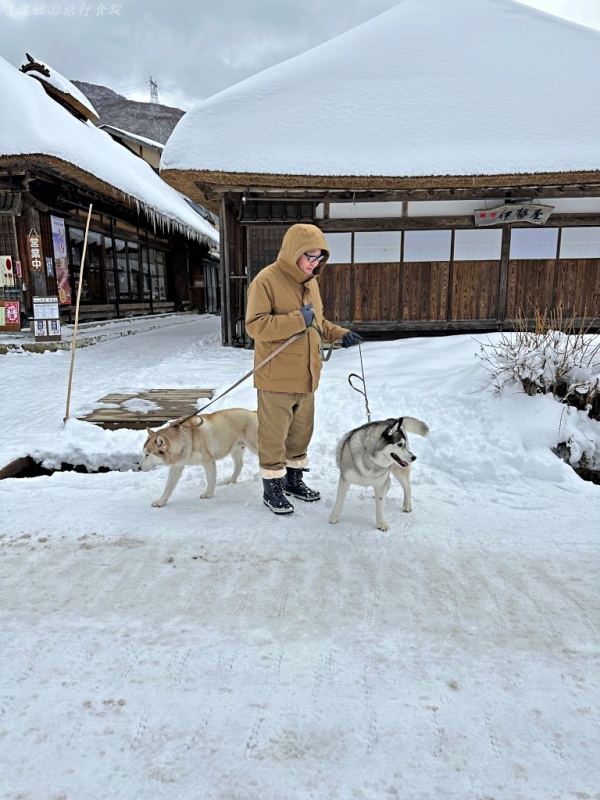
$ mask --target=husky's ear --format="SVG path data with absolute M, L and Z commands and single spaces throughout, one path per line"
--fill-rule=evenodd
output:
M 388 420 L 389 424 L 385 430 L 383 434 L 385 438 L 391 438 L 400 431 L 403 422 L 403 418 L 402 418 Z
M 156 443 L 160 450 L 161 449 L 168 449 L 168 443 L 167 439 L 163 436 L 159 435 L 158 437 L 157 435 Z
M 155 433 L 155 431 L 148 427 L 147 426 L 146 431 L 149 437 Z
M 389 441 L 391 441 L 394 435 L 397 431 L 399 429 L 398 420 L 393 418 L 390 418 L 385 421 L 388 423 L 382 434 L 383 438 Z

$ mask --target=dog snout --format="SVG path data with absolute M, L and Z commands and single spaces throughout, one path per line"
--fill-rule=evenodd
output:
M 410 459 L 411 462 L 414 462 L 417 458 L 417 456 L 413 454 L 411 454 Z

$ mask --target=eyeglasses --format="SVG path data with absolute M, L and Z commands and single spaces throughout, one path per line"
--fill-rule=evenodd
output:
M 307 253 L 303 253 L 303 254 L 310 263 L 315 264 L 319 263 L 319 262 L 325 258 L 326 257 L 322 254 L 318 255 L 310 255 Z

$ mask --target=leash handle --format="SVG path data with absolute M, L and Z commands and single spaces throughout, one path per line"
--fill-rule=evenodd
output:
M 364 370 L 361 347 L 360 342 L 358 343 L 360 358 L 362 376 L 352 372 L 348 377 L 348 381 L 351 387 L 364 396 L 368 422 L 371 423 L 371 414 L 368 401 L 365 378 L 364 375 Z M 352 378 L 356 378 L 357 380 L 361 381 L 363 388 L 362 390 L 353 384 Z
M 259 364 L 221 394 L 214 398 L 202 408 L 169 424 L 172 427 L 179 426 L 193 417 L 201 413 L 212 404 L 226 395 L 254 373 L 264 366 L 289 345 L 301 336 L 305 334 L 305 330 L 301 332 L 293 335 L 268 356 Z

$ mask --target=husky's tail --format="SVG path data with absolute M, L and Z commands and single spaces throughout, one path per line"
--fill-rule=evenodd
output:
M 402 426 L 407 433 L 414 433 L 420 436 L 425 437 L 429 434 L 429 428 L 425 423 L 418 419 L 406 415 L 403 419 Z

